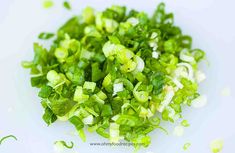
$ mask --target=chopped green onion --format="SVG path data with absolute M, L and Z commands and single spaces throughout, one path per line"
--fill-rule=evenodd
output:
M 123 83 L 116 83 L 118 84 L 114 84 L 113 87 L 113 92 L 114 90 L 113 95 L 115 95 L 117 94 L 117 92 L 123 91 L 124 87 L 123 89 Z
M 215 139 L 217 140 L 213 140 L 210 144 L 210 148 L 212 153 L 217 153 L 221 152 L 223 148 L 224 142 L 222 139 Z
M 77 87 L 74 94 L 74 99 L 73 97 L 74 101 L 81 102 L 82 102 L 88 99 L 89 97 L 90 96 L 83 93 L 83 88 L 81 86 L 77 86 Z
M 39 88 L 38 95 L 42 101 L 41 103 L 44 110 L 43 119 L 48 126 L 55 122 L 56 120 L 67 121 L 74 126 L 82 140 L 86 141 L 85 128 L 90 132 L 96 131 L 101 136 L 110 140 L 111 142 L 116 143 L 123 139 L 134 144 L 134 148 L 147 147 L 151 142 L 149 134 L 152 130 L 159 129 L 167 133 L 167 131 L 159 125 L 162 121 L 171 122 L 178 122 L 179 119 L 184 117 L 182 113 L 186 106 L 190 106 L 199 108 L 205 105 L 207 100 L 206 96 L 198 94 L 199 83 L 207 78 L 199 69 L 199 61 L 206 58 L 203 50 L 192 48 L 192 38 L 182 32 L 181 28 L 174 24 L 174 15 L 165 11 L 165 4 L 161 3 L 151 17 L 144 11 L 130 10 L 124 6 L 114 5 L 98 12 L 90 7 L 84 8 L 81 14 L 75 16 L 70 19 L 54 33 L 41 33 L 38 38 L 43 39 L 50 45 L 46 48 L 38 43 L 34 43 L 33 47 L 34 51 L 34 56 L 32 61 L 25 61 L 21 63 L 22 67 L 29 69 L 32 76 L 30 80 L 32 87 Z M 183 120 L 180 125 L 175 128 L 174 133 L 177 136 L 181 136 L 184 131 L 184 127 L 190 126 L 187 121 Z M 72 9 L 68 0 L 64 0 L 63 6 L 67 9 Z M 46 0 L 45 6 L 48 8 L 53 5 L 52 1 Z M 47 40 L 53 37 L 53 41 Z
M 90 115 L 84 118 L 82 119 L 84 120 L 82 120 L 84 124 L 88 125 L 93 124 L 93 117 L 94 116 Z
M 185 143 L 183 146 L 183 150 L 186 150 L 184 151 L 188 150 L 191 145 L 191 143 Z
M 142 103 L 147 102 L 149 97 L 149 93 L 145 91 L 137 91 L 138 87 L 140 86 L 142 82 L 141 82 L 137 83 L 137 84 L 134 89 L 133 92 L 133 94 L 137 101 Z
M 181 123 L 182 126 L 186 127 L 190 126 L 190 125 L 187 120 L 183 120 Z
M 52 0 L 44 0 L 43 5 L 44 8 L 47 9 L 53 7 L 54 3 Z
M 16 140 L 18 139 L 13 135 L 7 135 L 9 136 L 2 137 L 0 140 L 0 144 L 1 146 L 2 142 L 6 140 L 7 139 L 12 138 Z
M 93 8 L 89 7 L 86 7 L 83 11 L 82 16 L 85 22 L 85 23 L 89 24 L 93 23 L 95 19 L 94 12 Z
M 86 140 L 86 136 L 85 133 L 83 129 L 82 129 L 78 131 L 78 133 L 83 142 L 87 141 Z
M 40 39 L 46 40 L 51 38 L 55 36 L 54 35 L 53 33 L 46 33 L 42 32 L 44 33 L 40 33 L 38 37 Z
M 119 125 L 115 123 L 110 123 L 110 141 L 113 143 L 118 143 L 120 138 L 119 135 Z
M 55 145 L 59 147 L 62 146 L 67 147 L 65 148 L 72 149 L 74 145 L 75 144 L 71 141 L 69 146 L 65 141 L 57 141 L 56 140 Z
M 66 9 L 71 10 L 71 6 L 69 2 L 68 1 L 64 1 L 63 5 Z
M 55 56 L 59 61 L 64 62 L 67 57 L 68 57 L 68 53 L 67 49 L 63 48 L 57 48 L 55 52 Z
M 94 82 L 90 82 L 86 81 L 83 86 L 84 89 L 87 89 L 92 91 L 93 92 L 94 92 L 96 85 L 96 83 Z
M 84 124 L 81 120 L 81 119 L 76 116 L 74 116 L 70 118 L 69 121 L 76 127 L 77 131 L 81 130 L 84 126 Z

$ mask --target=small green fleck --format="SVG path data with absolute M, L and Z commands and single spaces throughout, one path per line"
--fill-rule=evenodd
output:
M 181 123 L 181 125 L 185 127 L 189 127 L 190 125 L 187 120 L 183 120 Z
M 191 145 L 191 143 L 185 143 L 183 147 L 183 150 L 186 150 L 184 151 L 188 150 L 188 149 Z
M 213 140 L 210 144 L 210 148 L 212 153 L 217 153 L 221 152 L 223 148 L 224 142 L 222 139 L 215 139 L 217 140 Z
M 46 40 L 51 38 L 55 35 L 52 33 L 47 33 L 43 32 L 39 34 L 38 38 L 41 39 Z
M 64 1 L 63 5 L 66 9 L 71 10 L 71 6 L 69 2 L 68 1 Z
M 65 148 L 72 149 L 74 145 L 75 144 L 71 141 L 69 146 L 65 141 L 57 141 L 53 144 L 56 144 L 54 145 L 60 149 L 60 147 L 62 151 L 63 149 L 61 148 L 67 147 Z
M 43 7 L 46 9 L 53 7 L 54 3 L 53 1 L 49 0 L 45 0 L 43 3 Z
M 7 136 L 6 136 L 0 139 L 0 145 L 1 145 L 3 141 L 9 138 L 12 138 L 16 140 L 18 139 L 13 135 L 9 135 Z

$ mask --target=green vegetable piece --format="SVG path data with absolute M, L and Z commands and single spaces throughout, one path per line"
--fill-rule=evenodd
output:
M 49 86 L 45 85 L 41 88 L 41 89 L 38 95 L 39 97 L 44 98 L 48 98 L 52 92 L 53 88 Z
M 68 9 L 66 10 L 71 10 L 71 6 L 69 2 L 68 1 L 64 1 L 63 4 L 64 8 Z
M 111 75 L 109 73 L 104 79 L 102 85 L 104 87 L 106 87 L 111 84 L 112 78 L 111 80 Z
M 133 92 L 133 94 L 137 101 L 142 103 L 147 102 L 149 97 L 148 98 L 149 94 L 149 93 L 145 91 L 137 91 L 138 87 L 140 86 L 142 82 L 141 82 L 137 83 L 137 84 L 134 89 Z
M 105 100 L 107 99 L 107 96 L 104 92 L 100 91 L 97 93 L 97 95 L 100 99 Z
M 54 35 L 53 33 L 47 33 L 43 32 L 39 34 L 38 38 L 43 40 L 47 40 L 55 36 Z
M 46 77 L 44 76 L 39 76 L 37 77 L 32 77 L 31 80 L 31 86 L 34 87 L 38 87 L 39 88 L 44 85 L 47 81 Z
M 22 61 L 21 64 L 22 67 L 25 68 L 31 68 L 35 65 L 34 64 L 33 62 L 26 61 Z
M 105 138 L 109 138 L 109 133 L 106 132 L 104 128 L 101 127 L 97 129 L 96 132 L 100 135 Z
M 83 33 L 84 26 L 80 24 L 79 23 L 78 18 L 76 17 L 71 18 L 69 21 L 68 21 L 58 30 L 57 34 L 60 39 L 62 39 L 66 36 L 64 35 L 67 34 L 71 37 L 69 38 L 78 38 L 82 37 Z
M 94 23 L 95 19 L 94 12 L 93 8 L 89 7 L 86 7 L 83 11 L 82 16 L 85 22 L 85 23 L 90 24 Z
M 188 150 L 191 145 L 191 143 L 185 143 L 183 146 L 183 150 L 186 150 L 184 151 Z
M 79 117 L 75 116 L 74 116 L 69 119 L 70 123 L 72 123 L 75 127 L 77 131 L 80 131 L 84 126 L 84 124 Z
M 187 120 L 183 120 L 181 123 L 182 126 L 186 127 L 190 126 L 190 125 Z
M 92 63 L 92 75 L 91 79 L 92 77 L 92 82 L 94 82 L 98 81 L 104 77 L 104 73 L 103 73 L 101 69 L 100 71 L 99 64 L 98 63 L 94 63 L 93 65 Z
M 101 116 L 106 117 L 111 116 L 113 114 L 111 106 L 107 104 L 105 104 L 104 106 L 103 104 Z
M 43 5 L 44 8 L 47 9 L 53 7 L 54 4 L 52 0 L 44 0 Z
M 224 141 L 220 139 L 215 139 L 217 140 L 213 140 L 210 144 L 210 148 L 212 153 L 218 153 L 222 151 L 224 143 Z
M 54 114 L 50 108 L 46 107 L 45 109 L 45 113 L 44 111 L 43 117 L 42 117 L 45 122 L 45 124 L 46 122 L 48 126 L 53 123 L 57 120 L 57 116 Z
M 0 144 L 1 146 L 2 142 L 6 140 L 7 139 L 12 138 L 16 140 L 17 142 L 17 138 L 13 135 L 7 135 L 9 136 L 2 137 L 0 140 Z
M 68 53 L 67 49 L 63 48 L 57 48 L 55 51 L 55 56 L 60 62 L 64 62 L 67 57 L 68 57 Z
M 65 141 L 60 140 L 62 141 L 57 141 L 53 144 L 61 146 L 59 145 L 61 145 L 69 149 L 72 149 L 74 147 L 74 143 L 71 141 L 69 146 Z
M 86 142 L 86 136 L 84 130 L 83 131 L 82 129 L 78 131 L 78 133 L 83 142 Z
M 50 103 L 51 105 L 51 109 L 55 115 L 62 117 L 63 116 L 67 114 L 72 108 L 75 104 L 75 102 L 67 98 L 64 98 L 60 97 L 59 99 L 49 98 Z
M 74 99 L 73 97 L 74 101 L 80 102 L 80 103 L 86 100 L 88 100 L 89 97 L 90 96 L 83 93 L 83 88 L 81 86 L 77 86 L 77 87 L 74 94 Z
M 120 116 L 116 121 L 116 123 L 121 125 L 133 127 L 141 125 L 142 120 L 135 116 L 129 115 L 120 115 Z
M 84 89 L 87 89 L 92 91 L 93 92 L 94 92 L 96 85 L 96 83 L 94 82 L 90 82 L 86 81 L 83 86 Z

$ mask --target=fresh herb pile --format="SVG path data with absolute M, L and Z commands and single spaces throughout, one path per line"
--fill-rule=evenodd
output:
M 200 97 L 198 90 L 198 83 L 204 79 L 205 75 L 198 70 L 198 62 L 204 58 L 204 52 L 199 49 L 191 49 L 192 37 L 183 34 L 180 28 L 174 25 L 173 13 L 165 13 L 165 5 L 161 3 L 151 18 L 146 13 L 133 10 L 127 11 L 126 7 L 118 6 L 113 6 L 102 12 L 96 12 L 90 7 L 85 8 L 82 15 L 76 16 L 67 21 L 57 32 L 55 36 L 51 33 L 41 33 L 39 39 L 54 39 L 49 50 L 37 43 L 34 44 L 34 59 L 30 62 L 22 62 L 23 67 L 31 69 L 31 85 L 40 89 L 38 96 L 42 99 L 41 103 L 45 111 L 42 119 L 49 125 L 58 120 L 69 121 L 76 129 L 83 140 L 85 140 L 84 128 L 91 132 L 95 131 L 100 135 L 115 143 L 122 139 L 146 147 L 151 143 L 149 133 L 155 129 L 162 129 L 159 123 L 163 120 L 173 122 L 182 117 L 181 112 L 184 105 L 190 106 L 194 99 Z

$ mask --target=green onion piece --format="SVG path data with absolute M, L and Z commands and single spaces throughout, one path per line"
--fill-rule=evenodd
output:
M 89 95 L 84 94 L 83 92 L 83 88 L 81 86 L 77 86 L 76 90 L 75 91 L 73 100 L 81 103 L 82 102 L 89 99 Z
M 98 133 L 98 134 L 105 138 L 109 138 L 110 136 L 108 135 L 110 134 L 106 132 L 104 128 L 100 127 L 95 131 Z
M 6 140 L 7 139 L 12 138 L 16 140 L 18 139 L 13 135 L 7 135 L 9 136 L 2 137 L 0 140 L 0 144 L 1 146 L 2 142 Z
M 43 5 L 44 8 L 47 9 L 53 7 L 54 4 L 52 0 L 44 0 Z
M 21 64 L 23 68 L 31 68 L 35 65 L 34 64 L 33 62 L 32 62 L 25 61 L 21 62 Z
M 51 38 L 55 36 L 54 35 L 53 33 L 47 33 L 43 32 L 39 34 L 38 38 L 41 39 L 46 40 Z
M 69 119 L 70 123 L 72 123 L 75 127 L 77 131 L 80 131 L 84 126 L 84 124 L 81 120 L 81 119 L 76 116 L 74 116 Z
M 104 87 L 108 87 L 106 86 L 110 85 L 112 80 L 111 79 L 111 75 L 109 73 L 104 79 L 102 85 Z
M 69 2 L 68 1 L 64 1 L 63 4 L 63 5 L 67 10 L 71 10 L 71 6 Z
M 96 117 L 98 117 L 100 115 L 97 113 L 92 109 L 86 106 L 85 109 L 87 111 Z
M 86 81 L 83 86 L 84 89 L 87 89 L 92 91 L 93 92 L 94 92 L 96 85 L 96 83 L 94 82 L 90 82 Z
M 119 135 L 120 131 L 119 130 L 119 125 L 115 123 L 110 123 L 110 129 L 109 127 L 110 131 L 110 137 L 109 137 L 111 142 L 114 143 L 118 143 L 120 138 Z
M 137 83 L 137 84 L 134 89 L 133 92 L 133 94 L 137 101 L 142 103 L 147 102 L 149 97 L 149 93 L 145 91 L 137 91 L 138 87 L 140 86 L 142 82 L 141 82 Z
M 123 73 L 132 72 L 134 69 L 135 71 L 135 69 L 137 65 L 137 63 L 131 60 L 130 59 L 127 63 L 123 64 L 122 68 L 121 66 L 121 71 L 125 72 Z
M 107 104 L 103 105 L 101 116 L 106 117 L 111 116 L 113 114 L 111 106 Z
M 188 150 L 188 149 L 191 145 L 191 143 L 185 143 L 183 146 L 183 150 L 186 150 L 184 151 Z
M 182 126 L 186 127 L 190 126 L 190 125 L 187 120 L 183 120 L 181 123 Z
M 78 132 L 79 135 L 83 142 L 86 142 L 86 137 L 85 133 L 83 129 L 80 129 Z
M 211 152 L 216 153 L 217 153 L 221 152 L 223 148 L 224 142 L 222 139 L 215 139 L 217 140 L 213 140 L 210 144 L 210 146 Z
M 69 146 L 65 141 L 57 141 L 53 144 L 60 145 L 61 145 L 69 149 L 72 149 L 74 145 L 75 144 L 71 141 Z
M 55 56 L 60 62 L 64 62 L 67 57 L 68 57 L 68 53 L 67 49 L 63 48 L 57 48 L 55 52 Z
M 124 125 L 132 127 L 134 127 L 139 125 L 141 121 L 138 117 L 130 115 L 120 115 L 120 116 L 116 121 L 117 124 Z
M 96 131 L 98 127 L 96 123 L 94 126 L 90 126 L 88 127 L 88 131 L 92 133 L 92 132 Z
M 95 19 L 94 12 L 93 8 L 89 7 L 86 7 L 83 11 L 82 16 L 85 22 L 85 23 L 89 24 L 94 23 Z
M 105 100 L 107 99 L 107 96 L 104 92 L 100 91 L 96 94 L 100 99 Z

